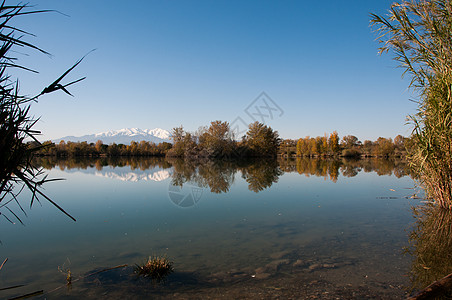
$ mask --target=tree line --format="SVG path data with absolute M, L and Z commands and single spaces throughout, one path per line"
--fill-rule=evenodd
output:
M 168 151 L 172 147 L 171 143 L 164 142 L 157 144 L 151 142 L 143 141 L 137 142 L 133 141 L 128 145 L 114 143 L 109 145 L 104 144 L 100 140 L 95 143 L 62 141 L 57 144 L 50 141 L 44 142 L 41 149 L 37 154 L 39 156 L 75 157 L 79 156 L 96 157 L 101 157 L 106 156 L 110 157 L 123 156 L 165 156 Z M 33 142 L 30 143 L 33 148 Z
M 168 151 L 167 156 L 174 157 L 197 158 L 223 158 L 221 159 L 248 157 L 276 157 L 281 140 L 277 131 L 275 131 L 270 127 L 259 122 L 255 122 L 249 125 L 248 130 L 239 142 L 236 140 L 228 122 L 218 121 L 212 121 L 209 127 L 201 127 L 194 133 L 186 132 L 182 126 L 172 129 L 173 147 Z
M 158 144 L 145 141 L 137 142 L 133 141 L 128 145 L 114 143 L 109 145 L 105 144 L 100 140 L 95 143 L 79 142 L 64 142 L 55 143 L 48 141 L 43 143 L 38 155 L 43 156 L 70 157 L 84 156 L 88 157 L 151 156 L 160 156 L 194 158 L 206 158 L 225 159 L 255 157 L 274 157 L 278 155 L 285 157 L 405 157 L 407 149 L 410 145 L 410 139 L 399 135 L 393 139 L 380 137 L 375 141 L 366 140 L 362 143 L 356 136 L 346 135 L 341 140 L 336 131 L 330 134 L 319 137 L 307 137 L 296 140 L 289 139 L 281 140 L 277 132 L 270 127 L 258 122 L 253 123 L 240 141 L 236 140 L 228 122 L 212 121 L 209 127 L 200 127 L 196 132 L 192 133 L 185 131 L 182 126 L 173 128 L 172 133 L 173 144 L 165 142 Z M 36 147 L 31 141 L 30 147 Z
M 58 144 L 48 141 L 43 143 L 38 155 L 45 156 L 70 157 L 78 156 L 99 157 L 105 156 L 109 157 L 122 156 L 160 156 L 194 158 L 207 158 L 228 159 L 248 157 L 276 157 L 278 152 L 280 140 L 278 133 L 268 126 L 258 122 L 253 123 L 249 125 L 249 129 L 239 142 L 236 140 L 228 122 L 218 121 L 212 121 L 209 127 L 205 126 L 201 127 L 194 133 L 185 131 L 182 126 L 173 128 L 171 137 L 173 143 L 164 142 L 159 144 L 145 141 L 136 142 L 132 141 L 130 145 L 116 144 L 106 145 L 100 140 L 95 143 L 79 142 L 68 142 L 62 141 Z M 30 142 L 30 147 L 35 147 L 34 142 Z
M 239 142 L 236 140 L 228 122 L 218 121 L 212 121 L 209 126 L 203 126 L 193 133 L 184 130 L 183 126 L 173 128 L 171 134 L 172 143 L 165 142 L 158 144 L 146 141 L 136 142 L 131 142 L 130 145 L 116 144 L 106 145 L 99 140 L 95 143 L 79 142 L 68 142 L 62 141 L 57 144 L 48 141 L 43 143 L 38 155 L 45 156 L 70 157 L 79 156 L 97 157 L 134 156 L 160 156 L 194 158 L 207 158 L 228 159 L 248 157 L 277 157 L 279 146 L 281 140 L 277 132 L 270 127 L 261 123 L 257 122 L 250 124 L 248 130 Z M 30 147 L 35 147 L 34 142 L 30 142 Z
M 336 131 L 328 135 L 313 137 L 307 137 L 296 140 L 292 140 L 288 139 L 281 142 L 280 151 L 280 155 L 284 157 L 340 157 L 405 157 L 410 144 L 410 139 L 399 135 L 393 139 L 380 137 L 375 141 L 366 140 L 362 142 L 355 136 L 351 135 L 347 135 L 340 139 Z

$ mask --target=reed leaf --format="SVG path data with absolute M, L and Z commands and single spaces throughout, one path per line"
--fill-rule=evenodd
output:
M 34 35 L 19 28 L 10 25 L 10 21 L 18 16 L 52 12 L 54 10 L 34 10 L 27 4 L 7 5 L 4 0 L 0 5 L 0 209 L 0 213 L 7 220 L 12 223 L 12 219 L 16 219 L 23 224 L 20 216 L 11 209 L 8 205 L 15 203 L 19 206 L 20 211 L 26 216 L 25 212 L 17 197 L 24 189 L 31 190 L 30 206 L 41 198 L 45 199 L 70 218 L 75 221 L 73 217 L 60 206 L 42 192 L 42 185 L 59 179 L 48 179 L 42 169 L 35 167 L 32 163 L 33 154 L 45 147 L 39 142 L 38 138 L 40 131 L 33 129 L 39 119 L 30 116 L 30 104 L 41 96 L 43 92 L 34 97 L 28 97 L 19 94 L 19 80 L 13 80 L 7 72 L 12 68 L 17 68 L 37 73 L 38 72 L 17 63 L 17 58 L 10 55 L 12 49 L 18 47 L 31 49 L 47 55 L 51 55 L 46 51 L 25 40 L 25 38 Z M 45 89 L 46 93 L 61 89 L 69 93 L 64 87 L 83 81 L 85 77 L 71 82 L 63 86 L 58 82 L 78 65 L 86 55 L 80 59 L 60 77 Z M 25 143 L 26 139 L 31 139 L 36 145 Z
M 418 93 L 418 109 L 416 115 L 408 117 L 413 128 L 412 135 L 413 145 L 408 151 L 408 158 L 421 186 L 426 190 L 426 195 L 443 208 L 452 209 L 452 105 L 451 98 L 452 76 L 452 16 L 452 2 L 445 0 L 414 0 L 395 3 L 391 6 L 387 17 L 371 14 L 371 23 L 377 34 L 377 39 L 382 45 L 379 49 L 380 53 L 392 51 L 394 60 L 398 62 L 398 66 L 404 69 L 402 76 L 407 74 L 411 75 L 410 87 Z

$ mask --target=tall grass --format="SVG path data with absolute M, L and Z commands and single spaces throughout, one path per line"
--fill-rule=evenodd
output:
M 42 192 L 42 185 L 49 181 L 41 169 L 34 166 L 31 161 L 33 154 L 42 147 L 37 138 L 40 132 L 32 129 L 38 120 L 30 116 L 30 104 L 38 98 L 42 93 L 34 98 L 20 95 L 18 81 L 10 77 L 8 70 L 12 68 L 19 68 L 35 72 L 17 63 L 17 58 L 11 55 L 13 48 L 29 48 L 48 55 L 47 52 L 23 40 L 23 38 L 30 34 L 18 28 L 9 25 L 11 20 L 19 16 L 47 12 L 47 10 L 31 11 L 26 4 L 8 5 L 3 1 L 0 5 L 0 215 L 12 222 L 18 221 L 22 223 L 21 219 L 10 206 L 14 202 L 25 215 L 25 211 L 18 200 L 17 196 L 24 189 L 29 189 L 32 194 L 30 205 L 42 198 L 46 199 L 75 221 L 76 220 Z M 26 138 L 35 141 L 35 146 L 31 146 L 25 142 Z
M 371 21 L 378 34 L 378 39 L 382 44 L 380 52 L 392 51 L 394 58 L 404 70 L 403 74 L 411 77 L 410 86 L 418 95 L 418 109 L 415 115 L 409 116 L 409 120 L 413 127 L 412 137 L 413 143 L 408 152 L 409 161 L 428 197 L 443 208 L 452 209 L 452 101 L 451 97 L 452 75 L 452 2 L 447 0 L 414 0 L 395 3 L 391 6 L 388 16 L 384 17 L 373 14 Z

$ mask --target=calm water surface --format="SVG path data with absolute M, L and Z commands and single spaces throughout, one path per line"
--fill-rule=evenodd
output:
M 274 296 L 307 297 L 311 295 L 322 298 L 366 296 L 403 298 L 410 287 L 409 274 L 413 257 L 403 254 L 403 248 L 408 246 L 408 233 L 414 221 L 411 207 L 420 201 L 411 198 L 414 184 L 404 165 L 385 161 L 335 162 L 309 160 L 273 163 L 259 162 L 232 165 L 208 162 L 190 164 L 179 161 L 136 160 L 132 161 L 84 161 L 42 162 L 51 178 L 63 178 L 67 180 L 47 184 L 45 192 L 78 220 L 73 222 L 45 200 L 26 210 L 28 217 L 21 215 L 26 226 L 0 221 L 1 259 L 9 259 L 0 273 L 0 288 L 21 284 L 26 287 L 0 292 L 0 297 L 10 297 L 43 290 L 42 298 L 88 298 L 195 297 L 203 295 L 215 298 L 243 297 L 262 298 Z M 174 264 L 175 271 L 163 284 L 140 279 L 133 275 L 133 265 L 144 261 L 149 255 L 166 255 Z M 72 271 L 73 283 L 71 287 L 65 287 L 65 271 Z M 97 271 L 123 264 L 130 266 L 90 275 Z M 21 202 L 29 204 L 29 195 L 23 192 Z M 20 209 L 10 206 L 18 214 Z

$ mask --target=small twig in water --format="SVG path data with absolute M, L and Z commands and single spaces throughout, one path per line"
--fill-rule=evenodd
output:
M 27 294 L 20 296 L 15 297 L 13 298 L 9 298 L 9 300 L 15 300 L 24 299 L 32 297 L 39 295 L 42 295 L 44 291 L 42 290 L 38 291 L 36 291 L 32 293 Z
M 22 284 L 20 285 L 12 286 L 4 288 L 0 288 L 0 292 L 1 291 L 12 289 L 21 287 L 26 286 Z
M 89 274 L 84 276 L 82 276 L 76 279 L 72 280 L 72 276 L 71 275 L 71 280 L 70 284 L 69 282 L 65 285 L 64 286 L 60 286 L 46 293 L 47 294 L 54 292 L 62 288 L 63 287 L 78 281 L 85 278 L 104 272 L 120 268 L 126 267 L 129 265 L 125 264 L 122 264 L 124 265 L 119 265 L 114 267 L 103 269 Z M 68 275 L 69 277 L 69 274 Z
M 2 269 L 6 262 L 7 262 L 8 258 L 6 258 L 0 266 L 0 271 Z

